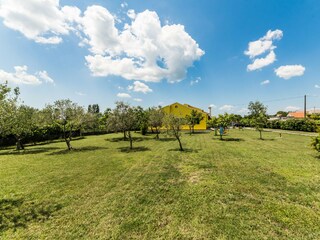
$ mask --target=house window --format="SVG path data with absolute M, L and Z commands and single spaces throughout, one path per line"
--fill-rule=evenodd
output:
M 177 104 L 176 106 L 175 104 L 175 108 L 178 108 Z

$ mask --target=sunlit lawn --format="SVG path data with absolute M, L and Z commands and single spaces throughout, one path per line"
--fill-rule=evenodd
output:
M 320 159 L 315 151 L 310 148 L 310 137 L 283 134 L 281 139 L 277 133 L 263 133 L 265 140 L 258 140 L 259 134 L 254 131 L 231 130 L 222 142 L 211 133 L 197 134 L 191 136 L 183 134 L 182 141 L 187 151 L 178 152 L 178 142 L 163 135 L 160 140 L 155 140 L 153 134 L 143 138 L 140 134 L 135 134 L 134 151 L 128 151 L 129 142 L 121 141 L 121 134 L 114 134 L 88 137 L 73 142 L 76 151 L 67 152 L 65 144 L 61 142 L 28 147 L 25 152 L 18 153 L 10 149 L 0 151 L 0 238 L 9 239 L 181 239 L 320 239 Z

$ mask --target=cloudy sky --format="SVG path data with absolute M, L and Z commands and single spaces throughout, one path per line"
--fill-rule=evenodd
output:
M 212 1 L 198 0 L 130 0 L 124 1 L 107 0 L 0 0 L 0 82 L 8 81 L 11 86 L 20 86 L 24 103 L 36 107 L 41 107 L 58 99 L 68 98 L 84 106 L 97 102 L 102 108 L 113 107 L 115 101 L 121 100 L 144 107 L 169 104 L 177 101 L 194 105 L 206 110 L 211 105 L 215 114 L 224 112 L 245 113 L 248 102 L 252 100 L 259 100 L 267 104 L 270 113 L 280 110 L 296 110 L 303 107 L 303 95 L 308 94 L 308 108 L 320 107 L 320 1 L 276 0 L 239 0 L 235 1 L 227 0 Z

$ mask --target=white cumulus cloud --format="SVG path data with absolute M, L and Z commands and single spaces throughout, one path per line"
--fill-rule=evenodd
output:
M 270 80 L 264 80 L 266 81 L 263 81 L 259 84 L 263 85 L 266 85 L 270 83 Z
M 50 77 L 46 71 L 40 71 L 34 74 L 30 74 L 26 71 L 28 71 L 28 67 L 24 65 L 25 66 L 15 66 L 14 69 L 15 71 L 11 73 L 0 69 L 0 81 L 4 82 L 6 81 L 17 84 L 35 85 L 39 85 L 43 82 L 50 83 L 54 83 L 54 80 Z
M 188 68 L 192 66 L 194 61 L 199 60 L 204 53 L 199 47 L 197 43 L 185 30 L 184 26 L 179 24 L 161 26 L 160 19 L 156 12 L 147 10 L 137 14 L 130 24 L 126 24 L 125 29 L 121 32 L 115 27 L 114 20 L 112 16 L 107 9 L 100 7 L 94 7 L 95 9 L 89 8 L 86 10 L 83 24 L 85 30 L 87 41 L 90 45 L 92 54 L 86 57 L 87 64 L 89 68 L 94 76 L 106 76 L 113 75 L 120 76 L 129 80 L 141 80 L 153 82 L 158 82 L 165 78 L 170 82 L 176 82 L 185 78 Z M 96 16 L 98 11 L 99 16 Z
M 274 40 L 279 40 L 283 37 L 283 33 L 282 31 L 277 29 L 273 31 L 269 30 L 266 34 L 266 35 L 255 41 L 251 42 L 249 42 L 248 46 L 248 50 L 247 50 L 243 53 L 248 56 L 253 62 L 247 66 L 247 70 L 249 71 L 253 71 L 267 66 L 271 64 L 275 61 L 276 61 L 276 55 L 274 51 L 275 48 L 277 47 L 273 45 Z M 261 58 L 255 58 L 258 56 L 265 53 L 269 53 L 265 57 Z
M 46 83 L 50 83 L 54 84 L 54 80 L 48 75 L 47 71 L 39 71 L 37 74 L 40 78 L 41 79 L 45 81 Z
M 241 114 L 247 113 L 250 111 L 246 108 L 242 108 L 237 112 Z
M 248 65 L 247 68 L 248 71 L 253 71 L 262 68 L 271 64 L 276 60 L 276 56 L 274 52 L 275 51 L 271 51 L 265 58 L 258 58 L 253 61 L 253 63 Z
M 118 92 L 117 97 L 122 98 L 131 98 L 131 95 L 130 95 L 126 93 L 119 93 Z
M 296 111 L 300 109 L 299 107 L 293 106 L 287 106 L 285 109 L 285 111 L 290 112 Z
M 142 99 L 138 98 L 134 98 L 133 100 L 137 102 L 142 102 Z
M 201 81 L 201 77 L 197 77 L 197 78 L 190 81 L 190 85 L 192 86 L 197 84 Z
M 123 4 L 122 2 L 120 6 L 123 8 L 127 7 L 129 5 L 125 2 L 123 2 Z
M 131 19 L 135 19 L 136 17 L 136 15 L 135 10 L 131 9 L 130 8 L 127 12 L 127 16 Z
M 133 90 L 135 92 L 141 92 L 145 94 L 149 92 L 152 92 L 153 91 L 149 86 L 144 83 L 137 81 L 136 80 L 133 84 L 128 86 L 128 90 Z
M 134 80 L 154 82 L 159 82 L 164 79 L 170 82 L 177 82 L 183 80 L 187 73 L 187 69 L 203 56 L 204 52 L 197 43 L 186 31 L 184 26 L 180 24 L 162 25 L 157 12 L 146 10 L 137 14 L 132 8 L 128 13 L 130 19 L 122 29 L 116 26 L 117 17 L 106 8 L 98 5 L 88 6 L 84 12 L 74 6 L 61 6 L 59 0 L 0 0 L 0 15 L 3 19 L 4 25 L 21 33 L 27 38 L 43 44 L 57 44 L 61 42 L 63 36 L 73 32 L 80 38 L 79 46 L 89 48 L 90 54 L 85 57 L 86 63 L 93 76 L 119 76 L 129 80 Z M 124 2 L 123 7 L 128 6 Z
M 73 22 L 79 18 L 80 10 L 76 7 L 66 6 L 61 8 L 59 5 L 59 0 L 48 0 L 44 1 L 34 0 L 2 0 L 0 4 L 0 17 L 2 17 L 4 25 L 23 34 L 27 38 L 39 43 L 48 44 L 59 44 L 62 40 L 61 35 L 65 35 L 69 33 L 69 31 L 73 29 Z
M 230 111 L 234 109 L 234 106 L 232 105 L 224 105 L 220 107 L 219 110 L 226 111 Z
M 74 93 L 78 95 L 81 96 L 86 96 L 86 94 L 82 92 L 77 91 L 77 92 Z
M 266 34 L 266 35 L 259 39 L 259 40 L 251 42 L 249 42 L 248 46 L 248 50 L 245 51 L 244 54 L 250 56 L 248 57 L 253 58 L 262 54 L 268 51 L 270 51 L 276 48 L 273 44 L 273 40 L 279 40 L 282 38 L 283 34 L 283 32 L 282 31 L 277 29 L 278 30 L 271 31 L 270 29 Z
M 282 66 L 276 69 L 275 70 L 276 75 L 279 77 L 287 80 L 293 77 L 301 76 L 303 75 L 305 71 L 305 67 L 301 65 L 284 65 L 286 66 Z
M 320 85 L 316 84 L 314 87 L 319 89 L 320 87 Z

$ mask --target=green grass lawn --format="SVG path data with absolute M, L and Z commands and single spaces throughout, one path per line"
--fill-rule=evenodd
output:
M 259 132 L 233 130 L 221 141 L 211 133 L 197 134 L 191 136 L 183 134 L 182 141 L 187 151 L 178 152 L 178 142 L 162 135 L 158 142 L 153 136 L 142 137 L 135 133 L 134 151 L 128 152 L 129 142 L 121 141 L 121 134 L 114 134 L 88 137 L 72 142 L 76 150 L 71 152 L 65 151 L 66 145 L 62 142 L 27 147 L 25 152 L 19 154 L 10 149 L 0 151 L 0 238 L 7 239 L 248 239 L 320 239 L 320 157 L 310 146 L 310 137 L 284 134 L 279 139 L 279 134 L 270 132 L 262 134 L 266 140 L 258 140 Z

